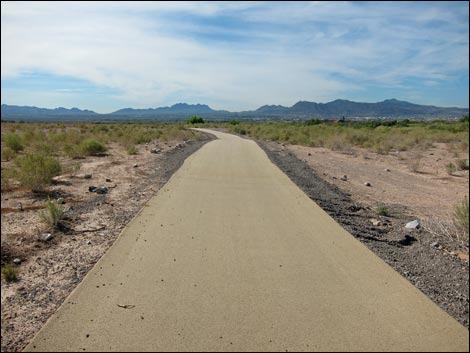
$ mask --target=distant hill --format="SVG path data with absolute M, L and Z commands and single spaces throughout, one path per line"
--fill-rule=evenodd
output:
M 168 115 L 183 114 L 187 115 L 204 114 L 211 114 L 220 112 L 225 113 L 230 113 L 225 111 L 218 111 L 211 109 L 208 105 L 198 104 L 192 105 L 184 103 L 178 103 L 170 107 L 165 107 L 142 109 L 137 109 L 129 108 L 121 109 L 110 114 L 113 115 L 137 115 L 141 116 L 156 115 Z
M 83 116 L 96 115 L 97 113 L 93 111 L 89 110 L 82 110 L 75 108 L 68 109 L 61 107 L 53 109 L 41 108 L 36 107 L 32 106 L 21 106 L 1 104 L 1 114 L 2 118 L 4 117 L 29 116 L 33 117 L 38 116 Z
M 222 110 L 215 110 L 204 104 L 193 104 L 179 103 L 169 107 L 163 107 L 143 109 L 126 108 L 107 114 L 99 114 L 90 110 L 58 108 L 52 109 L 1 104 L 1 119 L 23 120 L 72 121 L 107 121 L 166 120 L 182 120 L 194 115 L 198 115 L 211 119 L 281 119 L 285 120 L 315 118 L 323 119 L 356 118 L 433 119 L 459 118 L 469 113 L 469 109 L 452 107 L 448 108 L 425 105 L 420 105 L 394 99 L 390 99 L 375 103 L 365 103 L 339 99 L 326 103 L 319 103 L 304 101 L 300 101 L 289 107 L 278 105 L 265 105 L 253 111 L 233 112 Z

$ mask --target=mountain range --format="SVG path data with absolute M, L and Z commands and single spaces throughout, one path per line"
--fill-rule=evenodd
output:
M 425 105 L 420 105 L 394 99 L 390 99 L 375 103 L 365 103 L 339 99 L 326 103 L 319 103 L 304 101 L 300 101 L 289 107 L 278 105 L 265 105 L 253 111 L 231 112 L 224 110 L 215 110 L 204 104 L 193 104 L 179 103 L 169 107 L 165 107 L 142 109 L 126 108 L 107 114 L 99 114 L 93 111 L 74 108 L 69 109 L 61 107 L 52 109 L 1 104 L 1 118 L 5 120 L 47 120 L 54 121 L 61 120 L 100 121 L 105 120 L 109 121 L 132 120 L 177 120 L 186 119 L 193 115 L 198 115 L 208 119 L 281 119 L 285 120 L 315 118 L 326 119 L 337 119 L 342 117 L 351 118 L 389 118 L 402 119 L 407 118 L 416 119 L 459 118 L 469 113 L 469 109 L 453 107 L 448 108 Z

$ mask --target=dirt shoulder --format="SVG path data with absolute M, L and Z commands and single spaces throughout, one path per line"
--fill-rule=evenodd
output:
M 206 134 L 203 140 L 162 142 L 140 145 L 138 155 L 129 155 L 119 144 L 110 144 L 108 155 L 100 157 L 87 157 L 76 172 L 60 176 L 47 194 L 39 196 L 20 189 L 2 193 L 2 263 L 7 263 L 16 258 L 20 259 L 19 281 L 8 284 L 2 279 L 1 290 L 1 351 L 21 351 L 36 333 L 112 244 L 126 225 L 182 164 L 187 157 L 214 138 Z M 39 217 L 40 208 L 47 196 L 64 198 L 66 217 L 62 230 L 47 231 Z M 89 186 L 103 186 L 108 188 L 108 193 L 101 195 L 89 192 Z M 44 241 L 44 236 L 50 232 L 52 240 Z M 161 151 L 157 154 L 149 152 L 153 147 Z M 84 178 L 89 173 L 92 178 Z
M 276 142 L 257 141 L 271 160 L 284 172 L 313 200 L 318 204 L 349 232 L 457 320 L 468 328 L 469 322 L 469 280 L 468 247 L 435 235 L 421 228 L 412 230 L 404 228 L 406 223 L 415 219 L 422 219 L 434 212 L 444 219 L 449 216 L 449 211 L 456 201 L 468 193 L 468 174 L 456 177 L 456 182 L 451 184 L 447 176 L 440 175 L 419 174 L 414 176 L 406 172 L 406 165 L 392 162 L 394 157 L 369 154 L 364 158 L 358 155 L 346 155 L 326 149 L 282 145 Z M 383 203 L 390 212 L 390 216 L 381 216 L 376 213 L 377 203 Z M 447 182 L 448 190 L 443 186 L 442 182 Z M 370 182 L 371 186 L 365 186 L 364 182 Z M 340 180 L 346 174 L 346 180 Z

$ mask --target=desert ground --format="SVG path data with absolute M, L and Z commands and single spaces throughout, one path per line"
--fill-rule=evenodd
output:
M 124 227 L 165 183 L 186 157 L 207 141 L 207 137 L 196 141 L 177 139 L 165 141 L 155 139 L 150 142 L 136 145 L 136 154 L 129 154 L 124 146 L 109 141 L 107 154 L 99 156 L 88 156 L 80 160 L 80 164 L 55 177 L 53 183 L 45 193 L 37 194 L 16 184 L 2 190 L 1 198 L 2 246 L 2 265 L 15 261 L 19 279 L 9 283 L 2 278 L 2 351 L 19 351 L 23 348 L 112 244 Z M 302 188 L 302 175 L 308 167 L 308 181 L 319 178 L 332 197 L 319 193 L 307 194 L 349 231 L 462 324 L 468 327 L 468 237 L 457 238 L 453 225 L 454 206 L 468 195 L 468 170 L 457 170 L 450 172 L 446 166 L 452 161 L 468 159 L 468 151 L 456 151 L 452 144 L 438 143 L 424 150 L 391 151 L 387 154 L 377 153 L 365 148 L 349 148 L 347 152 L 323 147 L 311 147 L 294 144 L 264 141 L 264 149 L 274 163 Z M 39 218 L 47 197 L 62 198 L 66 216 L 60 227 L 52 229 Z M 404 224 L 418 218 L 422 227 L 412 231 L 404 230 Z M 89 191 L 90 186 L 103 186 L 109 190 L 101 196 Z M 400 240 L 414 238 L 411 244 L 401 245 Z M 2 160 L 2 169 L 14 163 Z M 384 215 L 376 213 L 379 207 L 388 212 Z M 375 227 L 374 222 L 382 222 Z

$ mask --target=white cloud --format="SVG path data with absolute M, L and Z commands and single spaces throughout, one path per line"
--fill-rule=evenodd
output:
M 251 2 L 75 2 L 71 3 L 41 2 L 2 2 L 1 41 L 1 78 L 13 78 L 26 71 L 44 72 L 81 79 L 121 91 L 115 98 L 134 103 L 136 107 L 147 107 L 200 98 L 200 103 L 210 103 L 216 108 L 238 110 L 256 108 L 260 105 L 272 103 L 290 105 L 301 99 L 323 101 L 343 96 L 349 91 L 363 89 L 362 85 L 370 83 L 399 87 L 407 77 L 418 77 L 428 83 L 446 79 L 468 68 L 468 38 L 452 32 L 455 27 L 446 27 L 436 30 L 415 24 L 436 20 L 441 12 L 445 21 L 455 21 L 458 28 L 469 26 L 458 21 L 452 11 L 437 11 L 431 8 L 417 16 L 397 5 L 368 6 L 367 10 L 350 3 L 284 3 L 278 4 Z M 254 27 L 223 27 L 203 22 L 225 14 Z M 204 41 L 195 36 L 199 30 L 207 34 L 247 36 L 253 41 Z M 200 21 L 194 23 L 184 15 L 199 16 Z M 401 19 L 400 23 L 392 24 L 392 16 Z

